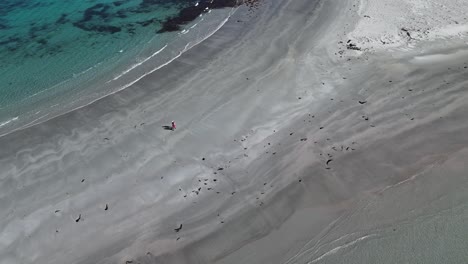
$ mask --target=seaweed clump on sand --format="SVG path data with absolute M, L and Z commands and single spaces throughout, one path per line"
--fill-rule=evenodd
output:
M 242 3 L 247 6 L 248 6 L 250 10 L 255 9 L 253 8 L 258 8 L 260 5 L 261 0 L 243 0 Z

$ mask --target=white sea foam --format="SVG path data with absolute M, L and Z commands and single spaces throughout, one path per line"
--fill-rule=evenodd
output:
M 358 243 L 369 238 L 377 236 L 374 234 L 370 234 L 372 235 L 367 235 L 354 240 L 341 246 L 336 247 L 323 254 L 317 258 L 309 262 L 308 263 L 308 264 L 315 263 L 323 259 L 324 258 L 337 253 L 339 251 L 343 249 L 345 249 Z
M 75 78 L 80 76 L 86 73 L 95 68 L 100 64 L 102 63 L 99 63 L 95 65 L 91 67 L 90 67 L 87 69 L 81 72 L 77 73 L 73 73 L 73 77 Z
M 0 122 L 0 127 L 2 127 L 9 124 L 10 123 L 19 119 L 19 117 L 15 117 L 13 118 L 12 118 L 8 120 L 1 123 Z
M 105 83 L 109 83 L 116 80 L 120 78 L 131 71 L 144 63 L 155 56 L 162 52 L 168 45 L 167 43 L 164 47 L 159 50 L 155 52 L 150 56 L 139 62 L 131 66 L 131 67 L 124 71 L 122 73 L 115 77 L 111 80 L 110 80 Z

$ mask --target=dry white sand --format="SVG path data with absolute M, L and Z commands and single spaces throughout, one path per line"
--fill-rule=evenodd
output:
M 468 114 L 468 51 L 465 37 L 422 39 L 387 50 L 372 42 L 362 51 L 347 49 L 349 37 L 358 46 L 363 35 L 376 36 L 392 26 L 393 20 L 385 20 L 389 25 L 370 28 L 363 27 L 365 10 L 371 11 L 371 17 L 387 16 L 386 0 L 373 1 L 373 5 L 350 1 L 266 1 L 256 13 L 241 8 L 220 31 L 166 67 L 125 90 L 86 107 L 44 123 L 0 138 L 0 263 L 396 263 L 462 263 L 468 259 L 468 230 L 464 223 L 468 214 Z M 162 129 L 175 119 L 179 128 L 173 132 Z M 446 1 L 447 6 L 457 1 Z
M 409 47 L 413 48 L 418 43 L 422 41 L 433 41 L 438 39 L 451 40 L 467 39 L 468 35 L 468 17 L 466 12 L 468 9 L 468 2 L 461 0 L 383 0 L 376 1 L 366 0 L 360 0 L 358 13 L 361 18 L 357 24 L 354 31 L 350 32 L 349 37 L 361 48 L 367 51 L 372 51 L 393 48 L 400 48 Z

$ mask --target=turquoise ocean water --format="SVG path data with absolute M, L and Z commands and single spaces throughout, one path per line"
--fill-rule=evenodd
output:
M 184 8 L 200 5 L 196 0 L 90 0 L 86 1 L 56 0 L 2 0 L 0 4 L 0 135 L 16 128 L 44 120 L 85 104 L 125 87 L 149 72 L 167 63 L 218 29 L 234 9 L 206 10 L 193 21 L 184 25 L 177 31 L 158 33 L 167 19 L 176 16 Z

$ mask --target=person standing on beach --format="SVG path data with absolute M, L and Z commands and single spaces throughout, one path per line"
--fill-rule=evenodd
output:
M 171 124 L 172 131 L 173 131 L 177 128 L 176 127 L 175 121 L 172 121 Z

